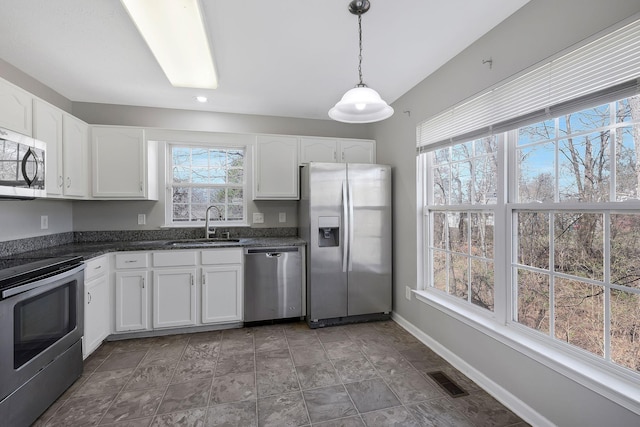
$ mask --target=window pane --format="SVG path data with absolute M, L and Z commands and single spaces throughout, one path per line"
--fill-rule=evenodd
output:
M 190 189 L 187 187 L 173 187 L 173 191 L 172 200 L 174 204 L 184 204 L 189 202 L 190 193 Z
M 488 310 L 493 311 L 494 307 L 494 266 L 493 262 L 489 262 L 473 259 L 471 261 L 471 301 L 472 303 Z
M 175 166 L 173 169 L 173 182 L 176 183 L 186 183 L 190 182 L 191 178 L 191 170 L 192 169 L 183 167 Z
M 210 182 L 209 175 L 209 169 L 207 168 L 192 168 L 191 171 L 191 181 L 192 183 L 201 184 L 208 183 Z
M 205 213 L 208 206 L 205 204 L 193 204 L 192 202 L 191 207 L 190 221 L 204 221 L 205 219 Z
M 447 269 L 446 264 L 447 254 L 444 252 L 432 250 L 433 256 L 432 260 L 433 266 L 433 285 L 435 288 L 446 292 L 447 288 Z
M 604 290 L 602 286 L 593 285 L 578 281 L 556 278 L 554 287 L 555 297 L 554 305 L 555 315 L 555 337 L 599 356 L 604 356 Z
M 616 201 L 622 201 L 640 198 L 639 189 L 639 171 L 637 166 L 640 152 L 640 125 L 630 127 L 624 127 L 617 129 L 616 162 Z
M 471 162 L 462 162 L 458 163 L 451 164 L 451 197 L 450 204 L 467 204 L 471 203 Z
M 450 184 L 449 175 L 449 166 L 445 165 L 434 169 L 434 205 L 444 205 L 449 203 L 449 188 Z
M 611 283 L 618 285 L 632 287 L 640 289 L 640 215 L 636 214 L 611 214 L 611 220 L 610 231 L 611 235 L 610 248 L 611 270 Z
M 207 183 L 212 184 L 224 184 L 227 182 L 226 179 L 226 171 L 223 169 L 211 169 L 207 172 L 209 173 L 209 178 L 207 179 Z
M 451 161 L 460 161 L 468 159 L 472 156 L 472 141 L 453 145 L 451 148 Z
M 224 151 L 214 150 L 209 151 L 210 161 L 210 166 L 213 168 L 225 169 L 227 165 L 227 153 Z
M 208 150 L 204 149 L 192 149 L 192 167 L 196 167 L 207 168 L 209 167 Z
M 497 139 L 494 135 L 486 138 L 479 139 L 474 142 L 474 152 L 476 156 L 484 154 L 493 153 L 497 151 Z
M 517 316 L 516 320 L 521 324 L 533 329 L 546 333 L 549 332 L 549 275 L 521 269 L 517 269 Z
M 531 144 L 529 143 L 539 142 L 555 138 L 555 119 L 551 119 L 523 127 L 518 129 L 518 145 Z
M 206 204 L 208 201 L 208 191 L 207 189 L 199 188 L 192 188 L 191 191 L 191 203 L 194 204 Z
M 244 150 L 227 150 L 227 168 L 244 168 Z
M 232 169 L 228 171 L 228 183 L 231 184 L 242 184 L 243 182 L 243 178 L 244 174 L 242 169 Z
M 517 262 L 523 265 L 545 269 L 549 269 L 549 250 L 550 246 L 549 233 L 549 214 L 545 212 L 517 212 L 517 225 L 518 229 L 517 242 Z
M 228 191 L 228 202 L 231 203 L 235 203 L 237 204 L 242 203 L 243 199 L 243 190 L 239 188 L 229 188 Z
M 611 325 L 610 329 L 611 341 L 611 358 L 615 363 L 640 373 L 640 295 L 615 290 L 611 290 Z
M 449 294 L 459 297 L 466 300 L 468 295 L 468 267 L 469 259 L 468 257 L 454 254 L 450 254 L 449 283 Z
M 243 206 L 241 205 L 229 205 L 228 208 L 228 215 L 227 220 L 241 220 L 243 217 Z
M 619 123 L 634 121 L 635 122 L 640 122 L 640 96 L 637 95 L 626 99 L 620 100 L 616 103 L 616 122 Z
M 609 179 L 610 175 L 609 152 L 610 131 L 605 131 L 559 141 L 559 160 L 560 166 L 559 189 L 561 201 L 602 202 L 609 200 Z
M 433 214 L 433 247 L 441 249 L 446 249 L 446 213 L 437 212 Z
M 434 154 L 433 159 L 434 165 L 436 165 L 444 163 L 448 163 L 450 160 L 450 149 L 451 148 L 448 147 L 440 149 L 434 151 Z
M 448 226 L 449 248 L 452 251 L 462 253 L 468 253 L 468 227 L 467 212 L 449 212 L 447 215 Z
M 173 221 L 188 221 L 189 219 L 189 205 L 187 204 L 180 204 L 174 203 L 173 206 Z
M 474 190 L 474 204 L 493 204 L 497 203 L 497 183 L 498 179 L 497 170 L 497 165 L 495 155 L 478 157 L 474 161 L 474 174 L 475 174 L 473 182 Z
M 602 214 L 594 213 L 555 213 L 554 218 L 554 257 L 555 271 L 582 277 L 598 280 L 603 280 L 603 223 Z
M 172 150 L 172 162 L 174 166 L 179 166 L 186 167 L 190 166 L 191 160 L 191 149 L 183 147 L 174 147 Z
M 572 134 L 586 132 L 606 126 L 610 124 L 610 107 L 608 103 L 600 106 L 563 116 L 559 118 L 559 136 L 571 135 Z
M 518 201 L 522 203 L 533 202 L 553 202 L 555 191 L 555 143 L 547 143 L 517 150 Z
M 471 255 L 484 257 L 485 258 L 493 258 L 493 247 L 494 237 L 493 233 L 494 229 L 494 217 L 493 213 L 481 213 L 473 212 L 471 215 Z
M 209 192 L 209 202 L 210 204 L 219 203 L 225 203 L 226 201 L 226 189 L 222 188 L 220 189 L 210 189 Z

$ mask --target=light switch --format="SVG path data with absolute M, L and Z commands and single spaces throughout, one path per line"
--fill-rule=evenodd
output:
M 286 213 L 284 212 L 280 212 L 279 215 L 279 222 L 281 223 L 285 223 L 286 221 Z
M 264 223 L 264 214 L 262 213 L 253 213 L 253 223 L 257 224 L 261 223 Z
M 48 229 L 48 216 L 46 215 L 42 215 L 41 218 L 41 229 Z
M 145 225 L 146 223 L 146 215 L 144 214 L 138 214 L 138 225 Z

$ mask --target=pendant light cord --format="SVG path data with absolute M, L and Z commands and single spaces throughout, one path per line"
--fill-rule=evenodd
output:
M 359 79 L 359 83 L 356 87 L 365 87 L 367 86 L 363 83 L 362 72 L 362 30 L 361 19 L 362 15 L 358 13 L 358 19 L 359 41 L 359 57 L 358 55 L 359 63 L 358 67 Z

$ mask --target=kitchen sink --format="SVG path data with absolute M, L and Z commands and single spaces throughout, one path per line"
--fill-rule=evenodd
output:
M 188 239 L 169 241 L 165 243 L 166 246 L 183 247 L 193 247 L 210 246 L 214 246 L 219 244 L 230 243 L 235 243 L 240 242 L 240 239 L 222 238 L 211 238 L 207 239 L 203 238 L 201 239 Z

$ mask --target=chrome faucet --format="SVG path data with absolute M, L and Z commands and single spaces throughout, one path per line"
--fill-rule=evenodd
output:
M 222 219 L 222 214 L 217 206 L 212 205 L 207 208 L 205 215 L 205 238 L 208 239 L 214 238 L 216 233 L 216 229 L 215 228 L 211 229 L 210 226 L 210 209 L 215 208 L 218 214 L 218 219 Z

